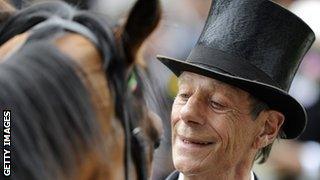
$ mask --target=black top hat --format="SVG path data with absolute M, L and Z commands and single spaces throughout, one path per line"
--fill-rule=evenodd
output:
M 158 59 L 168 67 L 178 76 L 184 71 L 189 71 L 219 80 L 236 86 L 248 92 L 268 104 L 270 108 L 280 111 L 285 115 L 285 120 L 283 129 L 287 139 L 295 138 L 303 132 L 306 124 L 306 113 L 304 107 L 288 93 L 289 88 L 300 63 L 303 57 L 310 47 L 315 39 L 315 36 L 310 27 L 295 15 L 282 7 L 268 0 L 213 0 L 210 12 L 204 28 L 198 41 L 186 61 L 182 61 L 168 57 L 158 56 Z

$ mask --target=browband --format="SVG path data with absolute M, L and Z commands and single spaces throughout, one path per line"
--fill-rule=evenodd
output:
M 99 47 L 98 39 L 96 37 L 88 28 L 81 24 L 73 21 L 71 20 L 66 20 L 56 16 L 54 16 L 49 19 L 42 22 L 33 27 L 32 30 L 37 31 L 35 30 L 41 29 L 45 27 L 47 28 L 50 27 L 60 27 L 66 30 L 80 34 L 86 37 L 87 38 L 98 47 Z

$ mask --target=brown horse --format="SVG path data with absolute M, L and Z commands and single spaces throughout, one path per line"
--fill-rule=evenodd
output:
M 141 79 L 143 74 L 136 62 L 136 55 L 141 45 L 157 25 L 160 17 L 160 9 L 158 0 L 139 0 L 132 9 L 124 25 L 115 29 L 107 25 L 104 20 L 86 11 L 78 11 L 72 7 L 62 2 L 41 3 L 16 12 L 7 11 L 1 20 L 0 31 L 0 110 L 6 109 L 12 112 L 12 128 L 11 135 L 12 139 L 11 152 L 12 163 L 11 175 L 12 179 L 147 179 L 150 175 L 153 147 L 158 144 L 159 135 L 154 125 L 156 118 L 147 108 L 143 98 L 144 88 Z M 128 84 L 129 79 L 135 83 Z

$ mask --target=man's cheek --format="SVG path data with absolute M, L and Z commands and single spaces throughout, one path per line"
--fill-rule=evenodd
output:
M 221 142 L 223 147 L 226 148 L 232 139 L 231 139 L 234 134 L 235 133 L 232 133 L 235 129 L 232 125 L 223 120 L 215 120 L 217 121 L 213 124 L 211 126 L 217 134 Z
M 174 105 L 172 108 L 171 119 L 171 123 L 174 124 L 179 120 L 179 107 L 178 107 Z

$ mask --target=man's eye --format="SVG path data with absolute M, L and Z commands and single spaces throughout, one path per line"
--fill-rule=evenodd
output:
M 191 96 L 189 94 L 185 93 L 181 93 L 180 95 L 179 93 L 179 97 L 184 100 L 186 100 Z
M 215 108 L 213 109 L 223 111 L 226 107 L 226 106 L 219 103 L 215 101 L 212 101 L 211 99 L 211 104 L 212 108 Z

